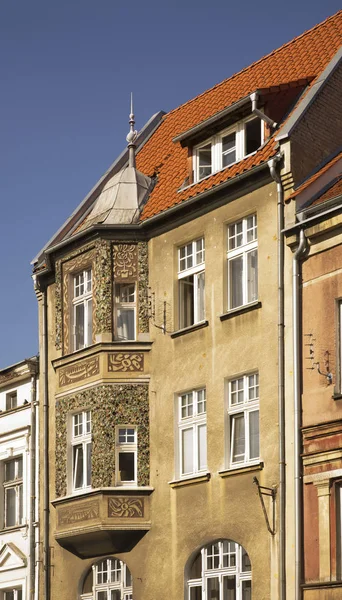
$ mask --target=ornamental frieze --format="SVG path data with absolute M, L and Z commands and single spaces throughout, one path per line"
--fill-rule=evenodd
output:
M 59 387 L 61 387 L 75 383 L 89 378 L 99 374 L 99 357 L 94 357 L 89 359 L 70 366 L 68 366 L 60 370 L 59 375 Z
M 108 498 L 108 517 L 115 518 L 138 518 L 144 517 L 144 500 L 139 498 L 116 497 Z
M 9 381 L 18 377 L 18 373 L 12 372 L 9 373 L 0 375 L 0 383 L 3 383 Z
M 93 501 L 88 503 L 70 507 L 61 508 L 58 512 L 58 522 L 60 526 L 65 525 L 73 524 L 82 521 L 87 521 L 99 517 L 99 501 Z
M 143 353 L 131 353 L 118 353 L 108 354 L 108 372 L 139 372 L 144 371 L 144 357 Z
M 113 245 L 114 280 L 119 281 L 124 281 L 128 279 L 136 279 L 138 272 L 138 258 L 137 245 L 133 244 L 130 245 L 126 244 Z

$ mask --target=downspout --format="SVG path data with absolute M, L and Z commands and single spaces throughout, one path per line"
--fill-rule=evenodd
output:
M 302 568 L 302 489 L 301 466 L 301 387 L 300 364 L 300 302 L 299 295 L 300 283 L 299 279 L 300 275 L 300 260 L 303 256 L 307 248 L 307 244 L 304 230 L 301 228 L 299 236 L 299 245 L 293 257 L 293 365 L 294 387 L 294 472 L 295 498 L 295 600 L 300 600 L 301 596 Z
M 47 292 L 45 288 L 42 293 L 43 302 L 42 329 L 42 351 L 43 367 L 42 371 L 43 379 L 43 491 L 43 511 L 44 515 L 43 522 L 44 531 L 43 536 L 43 554 L 44 576 L 44 600 L 49 600 L 50 596 L 50 560 L 49 537 L 49 455 L 48 434 L 49 430 L 48 425 L 49 414 L 48 389 L 48 326 L 47 303 Z
M 285 393 L 284 348 L 284 236 L 284 197 L 281 179 L 276 167 L 281 156 L 279 155 L 268 161 L 271 176 L 277 185 L 277 231 L 278 279 L 278 410 L 279 432 L 279 491 L 278 495 L 279 501 L 279 600 L 286 600 L 286 558 L 285 554 L 286 544 L 285 533 L 286 529 L 285 496 L 286 492 L 285 449 Z
M 29 598 L 33 600 L 35 591 L 35 568 L 36 560 L 35 553 L 36 547 L 35 532 L 36 510 L 36 415 L 37 393 L 37 365 L 33 364 L 31 367 L 31 428 L 30 465 L 30 508 L 29 531 L 29 554 L 30 558 L 29 577 Z
M 258 94 L 259 93 L 255 92 L 249 95 L 252 103 L 252 113 L 259 117 L 262 120 L 267 123 L 267 125 L 273 129 L 278 126 L 276 122 L 275 122 L 269 117 L 257 108 Z

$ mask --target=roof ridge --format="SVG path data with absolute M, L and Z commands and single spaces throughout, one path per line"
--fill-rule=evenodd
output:
M 226 78 L 203 92 L 181 104 L 173 109 L 166 113 L 163 118 L 165 119 L 171 114 L 176 112 L 185 106 L 188 105 L 229 81 L 240 75 L 244 72 L 250 69 L 286 47 L 312 32 L 316 29 L 321 27 L 325 25 L 328 21 L 335 19 L 341 12 L 342 14 L 342 9 L 341 9 L 315 25 L 309 29 L 303 32 L 297 36 L 293 38 L 279 47 L 274 49 L 270 52 L 239 71 Z

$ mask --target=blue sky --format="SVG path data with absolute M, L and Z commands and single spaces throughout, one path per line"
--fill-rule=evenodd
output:
M 1 268 L 0 309 L 0 369 L 38 352 L 37 305 L 32 283 L 30 261 L 74 209 L 124 147 L 128 127 L 129 95 L 133 90 L 138 130 L 158 110 L 169 110 L 215 84 L 334 13 L 341 7 L 337 0 L 289 0 L 285 2 L 233 2 L 226 0 L 174 0 L 170 2 L 151 0 L 124 2 L 117 0 L 3 0 L 0 5 L 0 69 L 1 91 L 0 114 L 0 246 Z

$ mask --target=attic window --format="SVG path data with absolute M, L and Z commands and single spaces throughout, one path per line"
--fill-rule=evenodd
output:
M 254 153 L 260 147 L 263 142 L 263 122 L 257 117 L 251 116 L 230 127 L 195 147 L 193 153 L 194 183 L 241 160 L 247 156 Z

